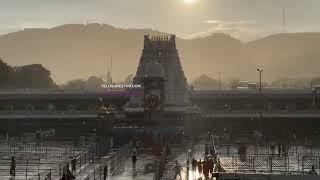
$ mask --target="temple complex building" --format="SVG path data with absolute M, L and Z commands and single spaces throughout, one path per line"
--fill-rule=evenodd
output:
M 132 110 L 133 107 L 140 109 L 140 110 L 145 109 L 146 103 L 149 101 L 147 96 L 152 96 L 153 99 L 159 99 L 159 106 L 164 106 L 160 108 L 165 111 L 170 109 L 172 111 L 185 109 L 189 106 L 188 87 L 187 80 L 184 73 L 180 60 L 177 48 L 176 49 L 175 35 L 167 36 L 154 36 L 144 35 L 144 47 L 137 70 L 136 74 L 133 80 L 133 84 L 142 84 L 144 88 L 139 90 L 143 92 L 144 96 L 138 96 L 131 97 L 129 102 L 126 107 Z M 151 88 L 154 90 L 146 89 L 146 88 Z M 163 84 L 159 82 L 163 80 Z M 162 88 L 164 92 L 160 92 Z M 152 94 L 146 94 L 146 92 L 150 93 Z M 154 85 L 149 85 L 149 83 Z

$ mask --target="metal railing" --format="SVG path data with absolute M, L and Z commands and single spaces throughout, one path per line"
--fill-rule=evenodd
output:
M 111 154 L 105 158 L 103 158 L 96 162 L 92 164 L 93 168 L 87 169 L 86 173 L 82 175 L 80 173 L 81 179 L 88 180 L 103 180 L 110 176 L 111 175 L 116 174 L 118 170 L 129 157 L 130 153 L 131 155 L 130 146 L 126 145 L 111 153 Z
M 314 150 L 309 146 L 287 146 L 286 151 L 279 154 L 280 153 L 271 152 L 268 146 L 262 146 L 255 154 L 254 147 L 248 146 L 248 151 L 244 154 L 239 154 L 235 145 L 227 145 L 223 146 L 217 146 L 217 154 L 222 166 L 229 172 L 244 173 L 257 173 L 290 174 L 306 174 L 306 172 L 312 169 L 313 165 L 317 171 L 320 172 L 320 154 L 315 154 L 316 150 Z
M 25 157 L 39 157 L 49 159 L 47 158 L 54 157 L 65 157 L 74 156 L 80 152 L 84 151 L 85 149 L 80 147 L 68 146 L 61 147 L 53 146 L 47 146 L 27 145 L 22 145 L 12 146 L 4 145 L 0 145 L 0 155 L 6 156 Z
M 66 163 L 62 164 L 60 164 L 58 168 L 48 170 L 48 171 L 42 173 L 40 176 L 44 177 L 49 180 L 61 178 L 63 175 L 63 169 L 67 168 L 67 170 L 71 168 L 71 172 L 74 174 L 78 174 L 85 170 L 84 169 L 84 168 L 95 161 L 95 159 L 101 156 L 106 154 L 108 151 L 108 146 L 106 142 L 102 142 L 104 143 L 99 143 L 95 144 L 90 147 L 84 152 L 80 153 L 70 160 Z

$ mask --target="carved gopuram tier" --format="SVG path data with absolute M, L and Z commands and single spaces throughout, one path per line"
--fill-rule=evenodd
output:
M 188 102 L 187 91 L 187 82 L 180 60 L 177 48 L 176 49 L 175 35 L 167 36 L 154 36 L 144 35 L 144 47 L 137 71 L 134 80 L 134 84 L 143 84 L 144 77 L 157 77 L 159 76 L 164 78 L 164 100 L 165 106 L 171 107 L 186 106 Z M 143 104 L 143 98 L 133 98 L 130 102 L 132 104 L 138 105 L 138 106 Z

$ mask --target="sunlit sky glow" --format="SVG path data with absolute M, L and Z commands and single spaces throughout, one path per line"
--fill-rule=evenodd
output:
M 73 23 L 96 22 L 124 28 L 149 28 L 176 34 L 181 37 L 186 38 L 191 38 L 208 35 L 212 33 L 227 33 L 243 40 L 249 40 L 264 36 L 268 34 L 281 32 L 282 8 L 286 9 L 287 28 L 289 32 L 320 31 L 320 24 L 317 23 L 320 17 L 320 0 L 0 0 L 0 34 L 16 31 L 28 27 L 37 27 L 48 28 L 64 24 Z
M 197 2 L 197 0 L 182 0 L 187 4 L 193 4 Z

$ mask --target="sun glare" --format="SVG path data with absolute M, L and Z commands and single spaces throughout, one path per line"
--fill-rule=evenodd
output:
M 189 4 L 193 4 L 198 0 L 184 0 L 184 3 Z

